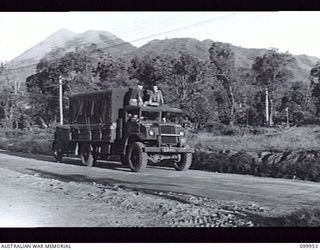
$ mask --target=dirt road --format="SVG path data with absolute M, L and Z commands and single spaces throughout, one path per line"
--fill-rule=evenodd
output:
M 58 163 L 50 162 L 51 158 L 34 156 L 30 158 L 15 156 L 10 153 L 2 152 L 0 156 L 0 226 L 63 226 L 193 226 L 249 226 L 253 224 L 245 216 L 251 213 L 255 213 L 267 215 L 276 215 L 285 214 L 300 207 L 312 207 L 320 205 L 320 184 L 295 180 L 276 179 L 228 174 L 212 173 L 197 171 L 178 172 L 169 168 L 150 167 L 141 173 L 133 173 L 118 163 L 110 162 L 99 162 L 97 167 L 89 168 L 81 166 L 78 159 L 65 159 L 65 163 Z

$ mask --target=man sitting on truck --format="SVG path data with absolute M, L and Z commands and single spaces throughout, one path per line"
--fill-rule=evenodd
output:
M 131 95 L 130 96 L 129 105 L 134 106 L 143 106 L 143 86 L 142 82 L 138 82 L 138 84 L 137 88 L 132 89 Z
M 159 106 L 164 105 L 164 101 L 162 92 L 158 87 L 157 85 L 153 85 L 153 90 L 150 96 L 149 103 L 150 106 Z

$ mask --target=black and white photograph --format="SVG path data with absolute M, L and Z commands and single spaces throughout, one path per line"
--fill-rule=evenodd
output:
M 132 228 L 254 228 L 277 227 L 320 227 L 320 38 L 319 33 L 320 11 L 280 11 L 266 12 L 214 11 L 190 12 L 124 11 L 72 11 L 68 12 L 0 12 L 0 228 Z

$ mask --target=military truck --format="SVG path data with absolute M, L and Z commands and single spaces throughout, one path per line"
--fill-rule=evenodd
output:
M 113 155 L 118 155 L 122 164 L 129 167 L 133 172 L 138 172 L 144 169 L 147 165 L 148 161 L 155 163 L 166 161 L 166 164 L 171 165 L 178 171 L 186 170 L 190 168 L 192 160 L 192 153 L 195 151 L 189 147 L 186 140 L 187 134 L 187 129 L 182 126 L 182 110 L 164 105 L 156 107 L 144 106 L 132 106 L 128 105 L 128 89 L 113 89 L 103 91 L 73 95 L 69 99 L 69 124 L 57 126 L 52 147 L 54 156 L 57 162 L 61 162 L 64 156 L 75 155 L 80 155 L 83 164 L 90 167 L 94 165 L 97 160 L 105 160 L 109 158 Z

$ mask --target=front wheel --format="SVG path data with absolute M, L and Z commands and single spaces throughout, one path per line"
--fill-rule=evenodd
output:
M 62 161 L 62 149 L 59 143 L 57 142 L 56 141 L 53 145 L 53 155 L 56 161 L 57 162 L 61 163 Z
M 133 172 L 138 172 L 147 167 L 148 157 L 147 153 L 143 152 L 144 144 L 140 142 L 134 142 L 129 146 L 128 155 L 128 164 L 130 168 Z
M 175 162 L 174 166 L 177 171 L 182 171 L 187 170 L 191 167 L 192 161 L 192 153 L 183 153 L 182 152 L 180 161 L 176 162 Z

